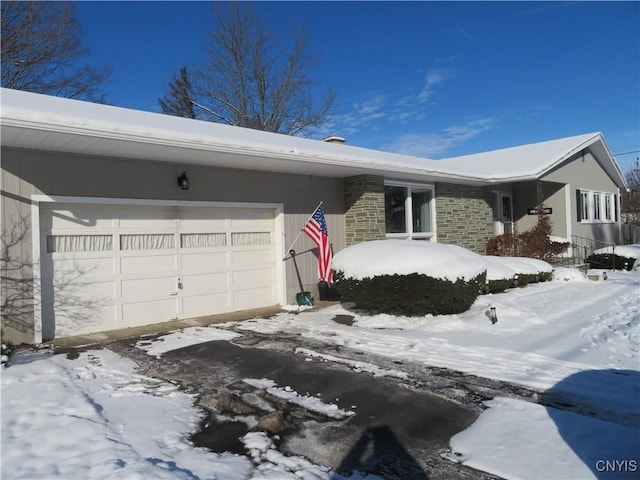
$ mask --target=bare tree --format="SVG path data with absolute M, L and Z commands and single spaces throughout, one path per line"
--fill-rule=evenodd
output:
M 82 29 L 75 16 L 75 6 L 69 3 L 37 1 L 1 1 L 1 18 L 2 39 L 1 58 L 2 66 L 1 83 L 3 87 L 70 98 L 103 101 L 103 96 L 97 92 L 100 86 L 108 77 L 111 70 L 107 67 L 98 69 L 89 65 L 82 65 L 79 60 L 88 55 L 87 49 L 82 46 Z
M 195 119 L 196 115 L 194 108 L 193 91 L 186 66 L 180 69 L 179 76 L 175 76 L 169 85 L 169 94 L 158 100 L 164 114 Z
M 640 158 L 636 158 L 635 162 L 626 173 L 625 177 L 630 190 L 629 192 L 624 192 L 622 195 L 622 212 L 626 223 L 640 225 Z
M 325 122 L 334 101 L 334 94 L 329 89 L 319 105 L 314 104 L 313 89 L 320 83 L 310 75 L 320 58 L 311 52 L 303 29 L 293 34 L 291 50 L 284 52 L 278 49 L 272 35 L 266 32 L 262 23 L 255 15 L 247 3 L 229 2 L 216 14 L 217 26 L 209 35 L 207 60 L 197 68 L 193 81 L 194 97 L 189 99 L 196 108 L 198 118 L 225 124 L 291 135 L 308 135 L 311 129 Z

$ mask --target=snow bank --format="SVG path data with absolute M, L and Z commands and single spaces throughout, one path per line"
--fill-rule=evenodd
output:
M 515 399 L 499 397 L 486 403 L 489 407 L 470 428 L 452 437 L 450 442 L 453 452 L 449 458 L 474 468 L 507 478 L 534 479 L 546 478 L 553 479 L 636 478 L 639 466 L 637 453 L 640 449 L 640 437 L 635 429 Z
M 610 254 L 614 252 L 617 255 L 636 259 L 636 261 L 640 260 L 640 244 L 633 244 L 629 245 L 625 245 L 612 247 L 607 247 L 599 249 L 594 251 L 594 254 L 604 254 L 608 253 Z
M 421 274 L 454 282 L 460 278 L 466 281 L 471 280 L 487 269 L 486 262 L 483 257 L 461 247 L 424 241 L 392 240 L 376 240 L 355 245 L 342 250 L 333 257 L 332 267 L 336 271 L 342 271 L 346 277 L 358 279 L 370 278 L 375 276 L 399 274 L 406 275 L 414 273 Z

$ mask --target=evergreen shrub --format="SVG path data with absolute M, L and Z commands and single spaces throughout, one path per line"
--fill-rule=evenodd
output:
M 357 308 L 366 311 L 410 316 L 437 315 L 461 313 L 469 309 L 480 293 L 484 290 L 486 281 L 486 270 L 468 281 L 459 278 L 454 282 L 417 273 L 405 274 L 382 275 L 362 279 L 346 278 L 341 270 L 334 273 L 334 281 L 343 301 L 354 302 Z
M 587 258 L 586 262 L 590 264 L 590 268 L 597 269 L 608 269 L 612 268 L 616 270 L 632 270 L 636 259 L 631 257 L 627 257 L 615 254 L 608 253 L 592 254 Z
M 486 293 L 499 293 L 503 292 L 508 289 L 514 287 L 514 278 L 509 278 L 507 279 L 503 279 L 491 280 L 487 281 Z

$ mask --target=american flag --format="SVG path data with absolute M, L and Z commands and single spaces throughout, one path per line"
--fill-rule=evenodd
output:
M 318 271 L 320 280 L 328 282 L 332 282 L 332 272 L 331 268 L 332 254 L 324 212 L 322 204 L 317 208 L 303 228 L 303 232 L 307 234 L 318 247 L 319 251 L 318 256 Z

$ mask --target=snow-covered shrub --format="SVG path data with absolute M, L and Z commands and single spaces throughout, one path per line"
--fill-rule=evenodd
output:
M 595 269 L 610 269 L 612 268 L 616 270 L 632 270 L 636 259 L 634 258 L 628 257 L 621 255 L 609 253 L 596 253 L 589 256 L 585 261 L 590 264 L 590 268 Z
M 378 240 L 355 245 L 338 252 L 333 258 L 334 282 L 344 301 L 354 302 L 359 309 L 393 314 L 417 316 L 428 314 L 444 314 L 459 313 L 468 309 L 484 289 L 486 281 L 486 264 L 483 257 L 461 247 L 421 241 L 397 240 Z
M 485 282 L 485 273 L 481 274 L 469 281 L 459 279 L 455 282 L 430 277 L 423 274 L 393 275 L 376 276 L 359 280 L 351 278 L 345 278 L 339 270 L 336 275 L 337 280 L 336 284 L 344 300 L 353 301 L 360 310 L 380 312 L 397 315 L 418 316 L 429 314 L 435 315 L 461 313 L 469 309 L 481 292 Z
M 591 268 L 600 269 L 613 268 L 617 270 L 631 270 L 640 263 L 640 245 L 635 244 L 610 247 L 606 247 L 594 251 L 592 255 L 588 257 L 586 261 L 591 264 Z
M 531 283 L 553 280 L 553 267 L 548 263 L 542 260 L 522 257 L 505 257 L 487 256 L 484 257 L 487 264 L 487 285 L 486 289 L 487 293 L 497 293 L 518 286 L 524 286 Z

